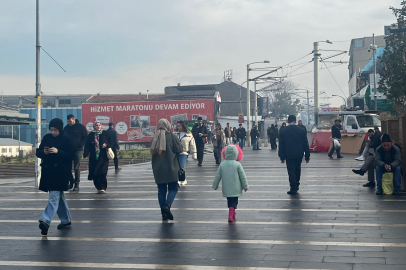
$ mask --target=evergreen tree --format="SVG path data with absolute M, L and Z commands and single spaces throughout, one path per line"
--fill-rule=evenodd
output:
M 386 46 L 383 54 L 380 58 L 381 65 L 379 72 L 381 78 L 379 82 L 379 90 L 383 91 L 388 98 L 392 103 L 394 109 L 400 117 L 401 116 L 406 115 L 406 32 L 400 32 L 396 33 L 393 33 L 386 37 L 385 36 Z M 392 24 L 392 28 L 405 29 L 406 27 L 406 1 L 401 1 L 401 8 L 390 7 L 397 20 L 397 23 Z

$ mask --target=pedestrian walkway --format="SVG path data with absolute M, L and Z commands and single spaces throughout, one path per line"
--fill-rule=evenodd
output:
M 285 164 L 281 164 L 275 151 L 265 148 L 261 151 L 253 151 L 247 147 L 244 151 L 243 165 L 251 188 L 241 198 L 237 212 L 237 220 L 233 225 L 227 222 L 228 211 L 227 204 L 220 191 L 213 191 L 211 187 L 217 168 L 212 154 L 206 153 L 203 167 L 198 167 L 196 162 L 190 159 L 186 166 L 188 185 L 181 188 L 173 205 L 174 221 L 162 222 L 157 199 L 157 192 L 150 163 L 124 166 L 118 174 L 109 169 L 107 194 L 98 195 L 92 183 L 83 175 L 79 192 L 70 192 L 66 195 L 73 219 L 72 228 L 65 230 L 57 230 L 58 218 L 53 220 L 47 237 L 42 237 L 38 228 L 38 219 L 47 202 L 47 194 L 34 189 L 32 179 L 18 179 L 14 181 L 0 182 L 0 269 L 81 269 L 136 269 L 251 270 L 322 269 L 381 270 L 406 270 L 406 196 L 376 196 L 374 190 L 362 187 L 368 179 L 353 174 L 351 169 L 359 167 L 354 155 L 347 155 L 341 160 L 329 160 L 326 153 L 312 153 L 310 164 L 302 164 L 302 179 L 298 196 L 286 195 L 289 187 Z

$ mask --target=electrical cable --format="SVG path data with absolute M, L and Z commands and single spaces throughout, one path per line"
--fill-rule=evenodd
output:
M 330 74 L 333 78 L 337 85 L 340 89 L 344 96 L 347 98 L 347 97 L 341 87 L 338 83 L 334 76 L 329 69 L 329 68 L 323 61 L 323 63 L 329 72 Z

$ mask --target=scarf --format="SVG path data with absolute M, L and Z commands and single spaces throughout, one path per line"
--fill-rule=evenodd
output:
M 158 121 L 158 132 L 156 132 L 153 139 L 151 143 L 151 150 L 150 148 L 151 153 L 157 153 L 161 156 L 162 152 L 166 151 L 166 132 L 169 131 L 170 133 L 171 125 L 167 119 L 163 118 Z
M 102 123 L 99 121 L 95 121 L 93 125 L 94 129 L 92 132 L 94 132 L 95 136 L 94 135 L 95 149 L 95 156 L 96 160 L 98 160 L 100 155 L 100 146 L 99 137 L 101 133 L 102 135 L 102 131 L 97 131 L 95 127 L 97 123 Z

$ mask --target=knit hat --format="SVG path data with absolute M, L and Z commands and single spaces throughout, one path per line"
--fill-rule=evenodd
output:
M 109 126 L 114 126 L 114 123 L 113 122 L 109 122 Z
M 392 141 L 389 135 L 388 134 L 384 134 L 382 137 L 382 143 L 387 142 L 392 142 Z
M 63 125 L 64 125 L 62 120 L 58 118 L 56 118 L 52 119 L 49 123 L 49 130 L 52 126 L 53 127 L 57 129 L 61 132 L 63 129 Z

